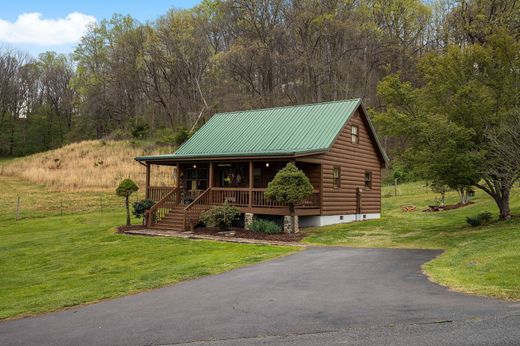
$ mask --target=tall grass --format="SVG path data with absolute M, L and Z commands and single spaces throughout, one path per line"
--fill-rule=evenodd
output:
M 104 191 L 114 189 L 120 181 L 125 178 L 133 179 L 140 187 L 144 187 L 145 181 L 145 168 L 133 159 L 137 156 L 172 152 L 174 148 L 166 147 L 142 147 L 135 143 L 128 141 L 109 141 L 91 140 L 70 144 L 58 149 L 32 155 L 7 162 L 0 165 L 0 175 L 17 177 L 47 186 L 51 191 Z M 158 186 L 173 186 L 173 168 L 166 166 L 152 166 L 151 184 Z

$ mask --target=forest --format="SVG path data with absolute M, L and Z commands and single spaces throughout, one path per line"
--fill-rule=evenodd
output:
M 482 189 L 496 200 L 503 218 L 510 217 L 507 208 L 511 186 L 520 176 L 520 144 L 517 134 L 520 130 L 519 90 L 520 84 L 520 6 L 516 0 L 301 0 L 204 0 L 196 7 L 186 10 L 172 9 L 153 21 L 141 23 L 129 16 L 117 14 L 92 26 L 70 56 L 47 52 L 36 57 L 5 47 L 0 50 L 0 156 L 20 156 L 60 147 L 64 144 L 87 139 L 151 139 L 166 143 L 182 140 L 216 112 L 318 102 L 360 97 L 368 108 L 385 148 L 392 160 L 392 178 L 403 180 L 426 179 L 436 191 L 458 190 L 463 204 L 473 186 Z

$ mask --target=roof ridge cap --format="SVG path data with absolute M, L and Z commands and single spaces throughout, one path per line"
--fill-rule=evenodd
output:
M 298 107 L 303 107 L 320 105 L 325 104 L 338 103 L 351 101 L 355 101 L 359 102 L 363 99 L 359 98 L 351 98 L 353 99 L 334 100 L 322 102 L 310 103 L 293 105 L 279 106 L 265 108 L 261 108 L 241 110 L 224 112 L 215 113 L 212 117 L 219 115 L 231 114 L 244 113 L 256 111 L 267 110 L 280 109 Z

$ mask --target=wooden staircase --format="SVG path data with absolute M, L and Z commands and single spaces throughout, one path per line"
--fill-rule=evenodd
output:
M 158 229 L 168 231 L 184 231 L 184 216 L 185 210 L 184 212 L 185 206 L 183 205 L 176 205 L 166 214 L 159 220 L 150 227 L 150 228 L 154 229 Z
M 146 224 L 147 228 L 158 229 L 165 231 L 183 231 L 191 229 L 196 226 L 202 213 L 210 208 L 212 204 L 211 202 L 212 192 L 211 188 L 207 189 L 191 202 L 188 206 L 180 204 L 180 192 L 179 188 L 174 188 L 156 203 L 147 211 Z
M 163 196 L 160 200 L 147 211 L 146 220 L 147 228 L 154 229 L 158 229 L 168 231 L 184 231 L 188 229 L 192 229 L 199 222 L 200 214 L 210 207 L 210 196 L 211 188 L 207 189 L 201 194 L 191 203 L 188 206 L 180 204 L 180 192 L 178 188 L 174 188 Z

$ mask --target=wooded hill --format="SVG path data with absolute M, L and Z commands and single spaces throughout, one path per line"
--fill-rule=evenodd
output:
M 402 79 L 413 81 L 418 60 L 429 53 L 445 51 L 449 45 L 463 46 L 481 39 L 480 20 L 505 22 L 516 29 L 518 21 L 516 1 L 467 1 L 439 0 L 431 2 L 416 0 L 350 0 L 304 1 L 207 0 L 190 10 L 172 10 L 150 23 L 141 23 L 128 16 L 116 15 L 91 27 L 70 57 L 49 52 L 34 58 L 20 52 L 4 49 L 0 53 L 0 155 L 22 155 L 58 147 L 66 142 L 110 136 L 116 139 L 148 136 L 157 129 L 166 128 L 162 134 L 171 135 L 171 131 L 184 126 L 191 128 L 199 117 L 208 118 L 213 112 L 362 97 L 367 105 L 379 111 L 382 106 L 376 92 L 377 83 L 387 75 L 400 71 Z M 390 148 L 398 140 L 388 137 L 385 142 Z

